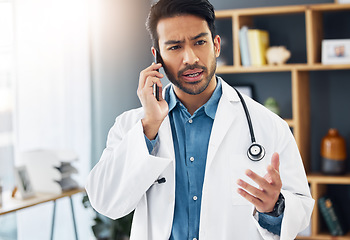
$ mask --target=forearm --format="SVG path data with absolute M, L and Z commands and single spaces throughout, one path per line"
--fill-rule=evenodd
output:
M 259 217 L 258 219 L 259 225 L 267 230 L 272 233 L 280 236 L 281 232 L 281 226 L 284 213 L 279 216 L 277 217 L 270 216 L 266 214 L 262 213 L 259 213 Z
M 294 233 L 296 235 L 303 230 L 309 225 L 312 212 L 314 204 L 314 200 L 308 195 L 302 195 L 285 190 L 283 190 L 282 193 L 285 198 L 285 208 L 284 215 L 282 225 L 287 227 L 282 227 L 281 232 L 281 239 L 287 239 L 289 235 Z
M 143 131 L 146 137 L 150 140 L 154 140 L 156 138 L 159 128 L 161 125 L 162 121 L 150 122 L 146 119 L 145 118 L 141 120 L 143 129 Z
M 138 202 L 170 162 L 170 160 L 156 157 L 149 154 L 144 137 L 141 122 L 138 122 L 135 126 L 117 141 L 111 140 L 112 144 L 105 149 L 99 162 L 90 173 L 86 187 L 92 206 L 99 212 L 111 218 L 118 218 L 124 216 L 135 208 Z
M 276 218 L 268 216 L 264 214 L 258 213 L 255 209 L 253 216 L 255 220 L 257 228 L 261 235 L 264 240 L 285 240 L 294 239 L 297 235 L 297 234 L 303 230 L 308 226 L 313 207 L 314 201 L 310 196 L 304 196 L 297 194 L 284 190 L 281 191 L 285 199 L 285 209 L 283 215 Z

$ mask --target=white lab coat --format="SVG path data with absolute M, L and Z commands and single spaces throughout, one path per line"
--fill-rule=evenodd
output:
M 250 113 L 257 142 L 265 146 L 266 154 L 264 159 L 256 163 L 248 159 L 247 150 L 251 143 L 248 125 L 239 97 L 232 87 L 222 80 L 222 87 L 223 93 L 219 103 L 210 138 L 202 196 L 199 237 L 200 240 L 227 239 L 251 240 L 258 239 L 279 239 L 279 237 L 260 227 L 257 221 L 258 214 L 254 210 L 254 206 L 237 193 L 236 179 L 241 178 L 255 185 L 244 173 L 246 169 L 250 169 L 263 176 L 274 152 L 278 152 L 280 156 L 280 173 L 282 181 L 282 193 L 285 198 L 285 208 L 280 239 L 288 240 L 292 239 L 309 224 L 314 202 L 311 197 L 301 158 L 298 151 L 297 146 L 288 125 L 276 115 L 246 96 L 244 97 Z M 92 170 L 87 181 L 86 188 L 92 206 L 100 213 L 114 219 L 122 217 L 135 209 L 130 240 L 164 240 L 169 239 L 172 227 L 175 196 L 175 157 L 169 117 L 165 118 L 158 132 L 159 141 L 150 155 L 145 142 L 141 120 L 144 110 L 140 108 L 121 114 L 116 120 L 108 135 L 107 146 L 102 155 L 100 160 Z M 154 181 L 164 176 L 166 183 L 159 184 Z

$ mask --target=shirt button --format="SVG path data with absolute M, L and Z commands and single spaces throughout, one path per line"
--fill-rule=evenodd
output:
M 194 161 L 194 157 L 190 157 L 190 161 L 193 162 Z
M 192 119 L 189 119 L 189 122 L 190 124 L 194 122 L 193 121 Z
M 193 200 L 196 201 L 197 200 L 197 196 L 193 196 Z

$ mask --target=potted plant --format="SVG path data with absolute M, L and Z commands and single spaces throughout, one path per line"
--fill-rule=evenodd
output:
M 96 216 L 94 219 L 94 225 L 92 226 L 92 230 L 97 240 L 129 240 L 132 218 L 133 216 L 133 212 L 124 217 L 119 219 L 113 220 L 96 212 Z M 92 208 L 88 197 L 85 193 L 82 202 L 85 208 Z

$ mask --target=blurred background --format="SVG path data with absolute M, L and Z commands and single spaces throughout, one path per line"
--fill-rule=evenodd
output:
M 13 167 L 21 163 L 19 153 L 37 149 L 70 149 L 77 153 L 79 160 L 74 164 L 80 173 L 75 178 L 82 187 L 90 170 L 97 162 L 104 148 L 108 132 L 116 116 L 129 109 L 141 106 L 136 94 L 139 72 L 152 63 L 151 42 L 145 27 L 145 22 L 152 0 L 0 0 L 0 176 L 4 191 L 11 191 L 15 183 Z M 49 239 L 51 228 L 52 202 L 0 216 L 0 240 L 34 240 Z M 322 3 L 331 3 L 331 0 L 210 0 L 217 10 L 256 7 Z M 82 201 L 84 193 L 73 195 L 79 239 L 95 239 L 91 228 L 95 214 L 90 208 L 84 208 Z M 61 198 L 57 203 L 54 239 L 75 239 L 70 214 L 69 202 Z M 324 125 L 324 131 L 317 133 L 321 136 L 327 132 Z M 319 86 L 321 93 L 327 88 L 327 82 L 323 89 Z M 266 78 L 275 78 L 267 74 Z M 263 89 L 269 86 L 258 86 Z M 316 146 L 314 152 L 319 150 Z

